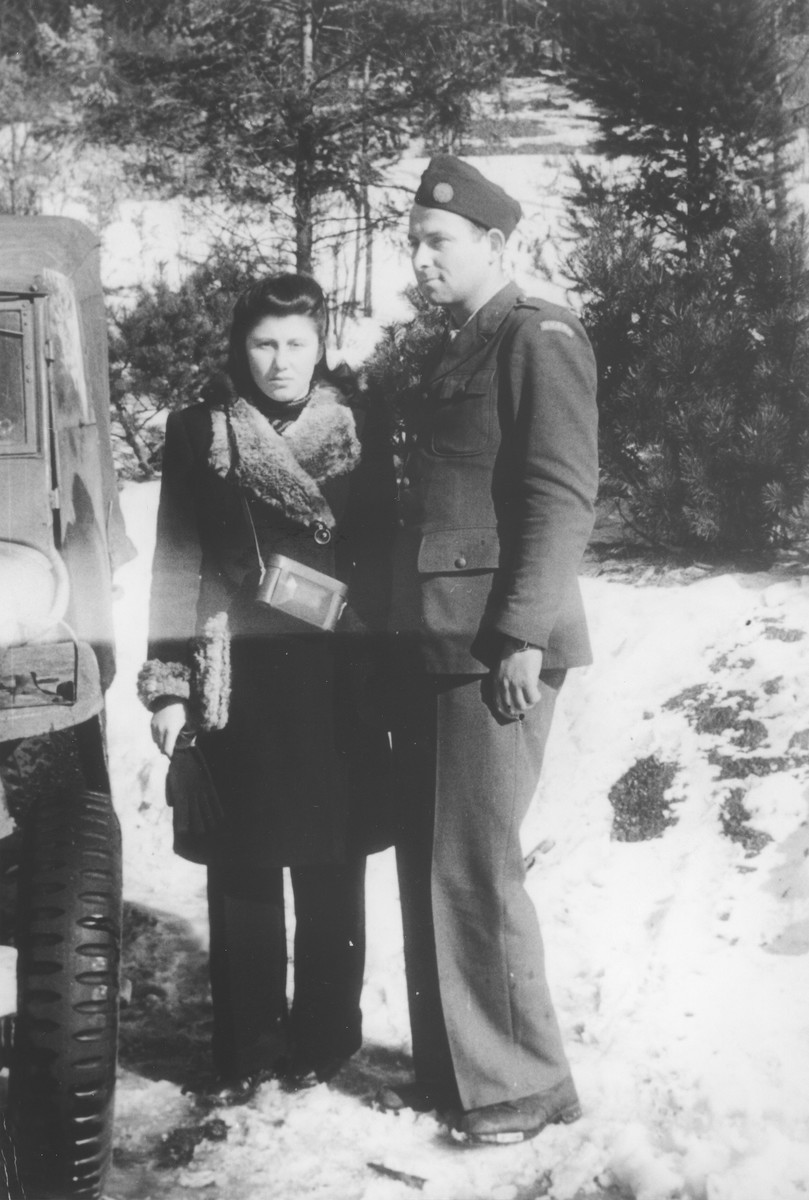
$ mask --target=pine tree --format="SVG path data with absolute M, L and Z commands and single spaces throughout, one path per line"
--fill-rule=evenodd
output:
M 566 74 L 574 91 L 593 104 L 600 126 L 599 148 L 609 157 L 628 156 L 628 181 L 616 196 L 624 211 L 639 215 L 647 227 L 690 250 L 698 238 L 725 227 L 741 185 L 753 183 L 765 193 L 777 186 L 777 154 L 790 129 L 784 99 L 786 61 L 780 29 L 794 22 L 785 0 L 557 0 L 557 27 L 564 46 Z
M 602 458 L 607 489 L 618 495 L 633 525 L 665 543 L 739 550 L 780 544 L 800 531 L 809 487 L 807 391 L 809 294 L 804 223 L 788 212 L 781 162 L 790 127 L 788 84 L 789 37 L 800 26 L 791 0 L 560 0 L 556 13 L 572 87 L 595 106 L 600 126 L 600 147 L 609 157 L 623 156 L 618 175 L 579 166 L 572 224 L 579 239 L 568 268 L 585 300 L 584 320 L 594 341 L 599 371 Z
M 481 0 L 466 5 L 419 0 L 282 0 L 179 0 L 166 6 L 164 25 L 144 36 L 116 39 L 105 65 L 104 92 L 87 106 L 87 137 L 136 150 L 140 182 L 179 194 L 216 199 L 274 216 L 277 230 L 289 225 L 298 270 L 312 270 L 314 245 L 325 214 L 337 197 L 361 215 L 368 187 L 381 181 L 381 171 L 414 136 L 440 138 L 468 118 L 471 92 L 496 81 L 509 46 L 510 28 L 490 21 Z
M 779 227 L 760 203 L 750 200 L 735 210 L 732 226 L 699 240 L 688 260 L 667 263 L 656 251 L 653 240 L 616 215 L 579 247 L 570 265 L 589 294 L 583 317 L 593 336 L 600 367 L 600 405 L 602 416 L 602 459 L 607 490 L 623 499 L 633 524 L 663 543 L 740 550 L 778 546 L 806 533 L 809 492 L 809 250 L 803 217 Z

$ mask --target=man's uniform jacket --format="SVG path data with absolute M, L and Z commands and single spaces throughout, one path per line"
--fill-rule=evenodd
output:
M 569 1071 L 542 964 L 542 943 L 534 909 L 525 891 L 520 827 L 537 785 L 556 694 L 566 668 L 590 662 L 590 647 L 576 574 L 593 522 L 597 461 L 596 372 L 591 348 L 578 321 L 567 311 L 544 301 L 524 298 L 509 284 L 484 305 L 445 347 L 426 380 L 425 396 L 410 419 L 394 561 L 394 627 L 401 647 L 400 720 L 392 735 L 403 832 L 397 849 L 416 1080 L 458 1096 L 467 1110 L 541 1092 L 559 1083 Z M 485 675 L 502 650 L 503 634 L 543 648 L 542 700 L 520 721 L 506 721 L 490 710 Z
M 485 304 L 448 344 L 428 380 L 424 398 L 410 421 L 405 472 L 400 491 L 400 533 L 396 545 L 394 630 L 402 634 L 418 634 L 427 671 L 444 674 L 483 673 L 496 655 L 502 633 L 545 649 L 544 668 L 588 664 L 591 652 L 576 573 L 592 528 L 597 478 L 597 426 L 594 355 L 579 322 L 566 310 L 545 301 L 523 298 L 511 283 Z

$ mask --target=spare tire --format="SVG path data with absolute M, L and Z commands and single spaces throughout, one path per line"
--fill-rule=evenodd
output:
M 9 1082 L 9 1109 L 28 1200 L 99 1200 L 111 1157 L 117 1048 L 122 889 L 120 828 L 108 794 L 89 790 L 67 790 L 40 797 L 24 823 L 15 923 L 18 954 L 18 1005 Z

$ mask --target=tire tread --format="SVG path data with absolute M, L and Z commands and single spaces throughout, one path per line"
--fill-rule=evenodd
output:
M 108 794 L 83 791 L 78 794 L 54 796 L 51 803 L 42 797 L 26 822 L 18 900 L 18 1016 L 10 1082 L 10 1108 L 23 1164 L 28 1167 L 27 1190 L 35 1200 L 99 1200 L 111 1155 L 118 1020 L 118 977 L 121 935 L 121 852 L 119 827 Z

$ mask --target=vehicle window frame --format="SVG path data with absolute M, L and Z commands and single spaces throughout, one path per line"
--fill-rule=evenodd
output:
M 6 294 L 0 295 L 0 313 L 13 312 L 20 314 L 20 331 L 0 328 L 0 337 L 7 337 L 16 340 L 22 347 L 22 409 L 23 435 L 7 442 L 0 440 L 0 457 L 37 455 L 41 452 L 39 423 L 37 417 L 36 390 L 36 352 L 34 299 L 26 295 Z

